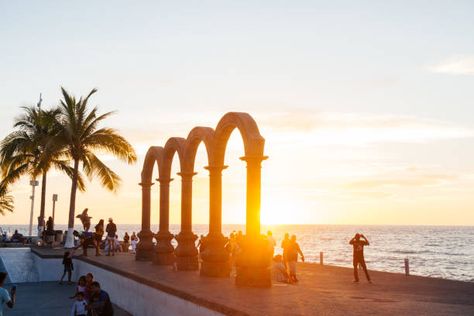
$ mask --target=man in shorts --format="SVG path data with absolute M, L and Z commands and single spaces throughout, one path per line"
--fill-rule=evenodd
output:
M 113 223 L 113 219 L 111 218 L 109 218 L 109 222 L 106 227 L 107 239 L 108 247 L 108 251 L 107 256 L 110 256 L 110 252 L 112 249 L 112 256 L 116 255 L 115 254 L 115 238 L 117 230 L 117 228 L 115 224 Z

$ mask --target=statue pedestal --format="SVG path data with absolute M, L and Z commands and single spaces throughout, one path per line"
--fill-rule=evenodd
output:
M 194 233 L 190 232 L 181 232 L 176 238 L 178 242 L 178 245 L 174 252 L 176 257 L 177 267 L 178 270 L 186 271 L 193 270 L 198 270 L 199 268 L 198 251 L 195 244 L 197 237 Z
M 175 237 L 171 233 L 167 232 L 158 232 L 155 236 L 157 243 L 153 256 L 152 260 L 153 264 L 160 265 L 173 265 L 175 261 L 174 249 L 170 241 Z
M 223 237 L 222 234 L 213 236 L 209 234 L 206 238 L 205 245 L 205 250 L 201 254 L 202 260 L 203 260 L 200 272 L 200 276 L 217 277 L 229 277 L 230 275 L 231 269 L 228 251 L 224 248 L 227 242 L 227 238 Z
M 137 245 L 135 259 L 138 261 L 151 261 L 153 256 L 153 233 L 150 231 L 142 231 L 138 233 L 139 241 Z
M 236 261 L 236 270 L 237 274 L 235 280 L 236 286 L 249 287 L 267 288 L 272 286 L 271 271 L 272 250 L 267 240 L 259 236 L 259 238 L 255 240 L 245 238 L 242 245 L 242 251 L 239 255 Z

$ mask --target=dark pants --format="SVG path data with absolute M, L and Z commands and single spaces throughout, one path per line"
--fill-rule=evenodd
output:
M 354 273 L 354 277 L 355 281 L 359 281 L 358 270 L 358 266 L 360 265 L 363 269 L 365 273 L 367 280 L 370 281 L 370 277 L 368 273 L 364 257 L 362 256 L 354 256 L 353 261 Z

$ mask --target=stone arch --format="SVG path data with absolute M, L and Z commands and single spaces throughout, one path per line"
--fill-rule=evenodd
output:
M 186 147 L 186 139 L 179 137 L 170 137 L 166 143 L 163 152 L 163 173 L 159 177 L 169 178 L 171 175 L 171 171 L 172 163 L 175 153 L 179 154 L 178 155 L 180 165 L 180 169 L 182 172 Z
M 183 168 L 183 172 L 194 172 L 194 167 L 197 150 L 201 142 L 205 144 L 206 151 L 208 158 L 209 165 L 213 158 L 214 131 L 211 127 L 194 127 L 190 132 L 186 140 L 186 146 L 184 163 Z
M 163 157 L 164 151 L 163 147 L 157 146 L 149 147 L 145 157 L 141 174 L 142 200 L 142 228 L 138 235 L 141 240 L 137 246 L 136 260 L 140 260 L 147 261 L 152 259 L 153 241 L 153 233 L 150 228 L 151 214 L 151 187 L 153 184 L 153 170 L 157 165 L 158 175 L 162 175 Z
M 254 119 L 248 113 L 238 112 L 229 112 L 222 117 L 215 130 L 214 145 L 214 163 L 217 165 L 223 165 L 224 163 L 226 147 L 229 138 L 234 129 L 238 129 L 243 139 L 245 155 L 247 157 L 258 157 L 263 156 L 265 139 L 261 135 Z
M 162 171 L 163 159 L 164 151 L 163 147 L 159 146 L 153 146 L 148 149 L 145 157 L 141 174 L 141 179 L 142 183 L 152 183 L 153 171 L 155 164 L 157 164 L 159 175 L 161 175 Z

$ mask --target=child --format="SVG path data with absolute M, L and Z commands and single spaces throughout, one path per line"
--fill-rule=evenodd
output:
M 132 254 L 135 254 L 136 252 L 136 248 L 138 243 L 138 239 L 135 233 L 134 231 L 131 237 Z
M 64 271 L 59 283 L 60 284 L 64 283 L 63 282 L 64 276 L 65 278 L 66 272 L 68 275 L 68 284 L 71 284 L 71 277 L 73 269 L 72 254 L 68 251 L 67 250 L 64 254 L 62 263 L 64 266 Z
M 83 293 L 85 296 L 86 288 L 87 290 L 86 283 L 86 275 L 85 277 L 84 275 L 79 278 L 78 283 L 77 285 L 75 294 L 70 298 L 76 298 L 78 293 Z
M 86 316 L 87 314 L 87 310 L 86 308 L 87 304 L 85 300 L 84 299 L 84 295 L 82 292 L 78 292 L 76 295 L 76 299 L 72 306 L 71 315 L 72 316 Z

